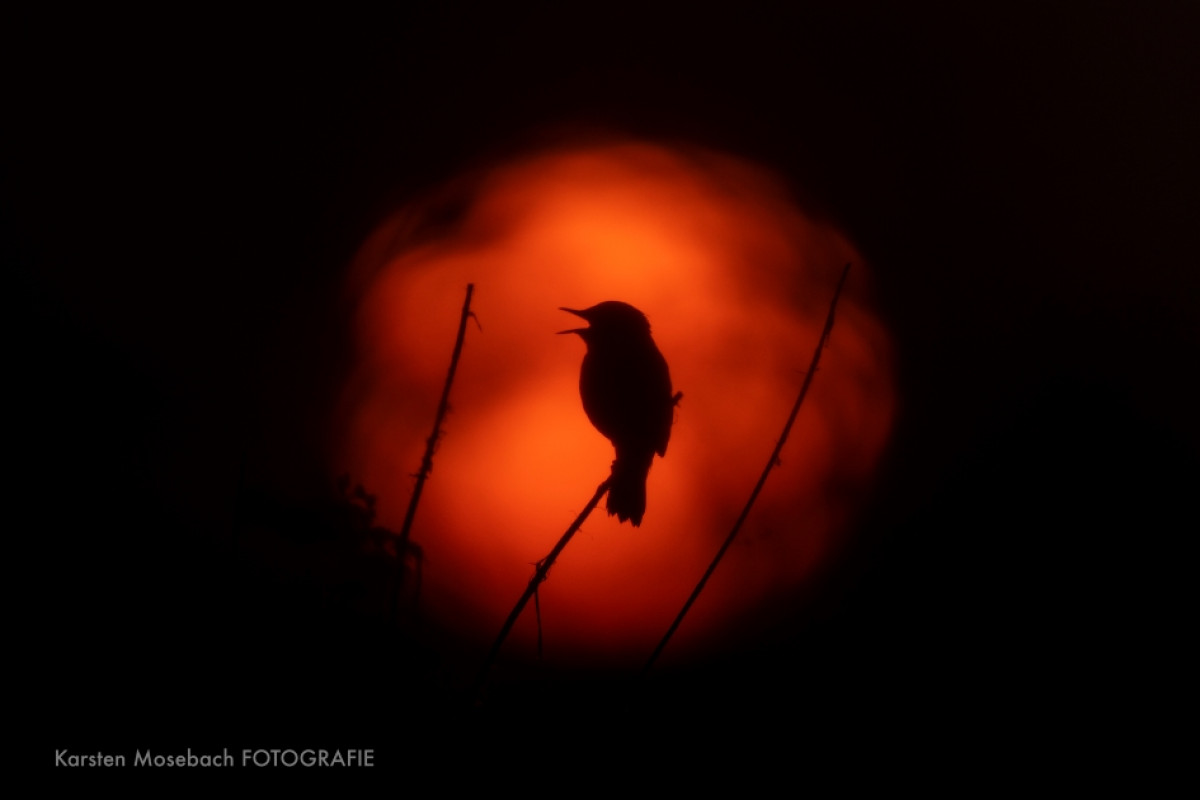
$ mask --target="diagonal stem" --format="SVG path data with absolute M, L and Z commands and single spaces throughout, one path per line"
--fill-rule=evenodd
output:
M 535 572 L 524 592 L 510 613 L 492 647 L 476 681 L 473 696 L 479 696 L 489 671 L 502 645 L 527 603 L 535 594 L 539 586 L 546 578 L 549 571 L 559 555 L 595 508 L 610 486 L 611 476 L 598 486 L 591 499 L 562 536 L 549 554 L 538 562 Z
M 833 327 L 836 306 L 851 265 L 847 263 L 839 280 L 831 302 L 823 330 L 817 344 L 808 370 L 797 398 L 774 449 L 744 508 L 709 566 L 666 633 L 642 669 L 641 676 L 647 674 L 668 643 L 712 575 L 741 528 L 772 470 L 778 463 L 781 452 L 818 368 L 820 357 Z

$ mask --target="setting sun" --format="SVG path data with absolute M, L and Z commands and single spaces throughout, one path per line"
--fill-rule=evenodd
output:
M 558 663 L 640 663 L 653 649 L 727 534 L 769 456 L 800 388 L 841 268 L 854 264 L 820 370 L 777 467 L 737 541 L 676 637 L 675 656 L 718 648 L 720 637 L 749 616 L 767 613 L 771 598 L 800 584 L 829 556 L 851 520 L 890 432 L 895 401 L 889 338 L 870 310 L 870 268 L 840 232 L 803 214 L 779 180 L 760 167 L 712 151 L 622 142 L 538 152 L 471 176 L 448 188 L 458 212 L 450 223 L 432 224 L 434 202 L 413 205 L 384 223 L 363 247 L 351 276 L 357 299 L 355 365 L 341 402 L 338 472 L 347 472 L 378 497 L 379 523 L 399 529 L 447 368 L 466 285 L 475 284 L 474 313 L 451 396 L 451 408 L 412 534 L 426 555 L 421 607 L 447 628 L 486 642 L 494 635 L 541 560 L 606 476 L 613 458 L 613 446 L 589 422 L 580 402 L 579 375 L 584 346 L 577 338 L 554 335 L 580 321 L 559 310 L 619 299 L 645 312 L 676 389 L 682 392 L 665 458 L 655 458 L 648 476 L 646 518 L 637 529 L 597 510 L 561 557 L 539 591 L 547 658 Z M 536 623 L 529 613 L 516 625 L 508 649 L 531 652 Z

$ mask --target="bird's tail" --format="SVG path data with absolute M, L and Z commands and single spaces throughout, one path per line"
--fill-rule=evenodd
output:
M 646 481 L 654 454 L 652 450 L 643 452 L 629 453 L 618 450 L 617 457 L 612 466 L 611 482 L 608 493 L 607 508 L 609 514 L 617 516 L 620 522 L 629 520 L 634 527 L 639 526 L 644 516 L 646 505 Z

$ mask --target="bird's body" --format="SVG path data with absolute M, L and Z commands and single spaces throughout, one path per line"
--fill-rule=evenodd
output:
M 649 324 L 644 315 L 634 307 L 617 301 L 607 301 L 584 310 L 562 309 L 588 320 L 590 327 L 562 332 L 579 334 L 587 346 L 580 377 L 580 391 L 585 412 L 594 426 L 613 443 L 616 452 L 607 502 L 608 512 L 639 526 L 646 508 L 646 480 L 654 455 L 665 456 L 672 423 L 674 403 L 667 363 L 651 337 Z

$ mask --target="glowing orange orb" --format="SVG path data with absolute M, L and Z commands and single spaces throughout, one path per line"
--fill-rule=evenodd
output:
M 804 215 L 769 171 L 714 152 L 625 142 L 547 151 L 496 167 L 455 188 L 458 218 L 432 229 L 428 205 L 405 209 L 382 226 L 362 248 L 353 277 L 361 299 L 356 320 L 357 364 L 344 394 L 339 465 L 378 496 L 379 523 L 398 531 L 445 377 L 467 283 L 476 284 L 473 307 L 482 328 L 470 327 L 451 397 L 452 407 L 412 533 L 426 555 L 421 605 L 443 625 L 488 642 L 494 636 L 534 570 L 608 473 L 613 448 L 584 416 L 577 387 L 584 343 L 555 333 L 579 323 L 558 307 L 584 308 L 613 298 L 645 311 L 681 399 L 666 459 L 656 459 L 649 476 L 647 513 L 640 529 L 595 512 L 555 565 L 540 593 L 547 658 L 560 663 L 639 664 L 648 656 L 715 554 L 764 466 L 801 385 L 838 276 L 846 262 L 854 266 L 821 367 L 777 468 L 733 547 L 671 644 L 676 655 L 711 647 L 721 632 L 758 613 L 811 574 L 849 522 L 888 436 L 895 406 L 889 337 L 865 304 L 870 275 L 861 257 L 839 232 Z M 508 649 L 530 652 L 536 624 L 530 612 L 514 629 Z

